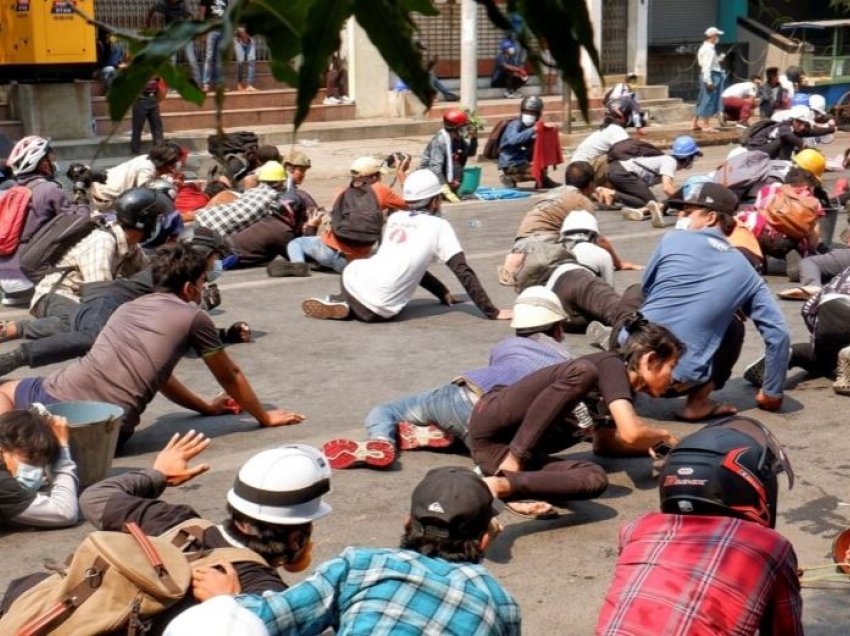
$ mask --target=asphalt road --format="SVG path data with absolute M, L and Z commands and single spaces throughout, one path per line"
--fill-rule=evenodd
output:
M 363 417 L 375 404 L 445 383 L 463 371 L 486 363 L 489 348 L 511 332 L 507 322 L 486 321 L 470 302 L 448 309 L 421 292 L 396 322 L 375 325 L 314 321 L 301 315 L 300 300 L 337 291 L 338 277 L 321 273 L 305 279 L 271 279 L 261 270 L 227 273 L 220 282 L 224 304 L 212 313 L 219 326 L 246 319 L 255 331 L 255 342 L 229 349 L 266 403 L 304 412 L 308 420 L 297 426 L 261 431 L 249 417 L 200 418 L 158 397 L 144 414 L 143 425 L 128 445 L 128 455 L 115 460 L 115 470 L 147 467 L 173 432 L 199 428 L 215 440 L 202 459 L 212 464 L 211 472 L 164 494 L 169 501 L 193 505 L 201 515 L 217 521 L 223 514 L 226 493 L 239 466 L 253 453 L 280 443 L 301 442 L 317 446 L 334 437 L 363 437 Z M 506 530 L 493 544 L 485 564 L 520 601 L 526 634 L 591 634 L 616 559 L 618 530 L 623 523 L 658 507 L 658 498 L 648 459 L 599 460 L 609 472 L 612 485 L 602 499 L 571 505 L 557 521 L 528 521 L 503 513 Z M 765 421 L 787 446 L 799 480 L 791 492 L 782 485 L 778 529 L 793 541 L 802 565 L 828 563 L 832 538 L 850 523 L 850 460 L 845 455 L 848 399 L 833 394 L 829 381 L 792 374 L 782 413 L 766 414 L 755 410 L 754 391 L 740 377 L 746 365 L 760 355 L 764 346 L 751 325 L 733 378 L 718 397 Z M 360 470 L 335 473 L 329 500 L 335 511 L 315 525 L 316 563 L 351 545 L 392 546 L 398 543 L 412 488 L 431 466 L 472 464 L 468 457 L 428 452 L 405 452 L 399 470 L 388 473 Z M 453 223 L 470 261 L 498 305 L 510 307 L 515 294 L 496 283 L 496 268 L 509 248 L 520 216 L 532 205 L 527 200 L 503 203 L 469 203 L 445 208 L 445 216 Z M 0 588 L 19 575 L 41 569 L 44 559 L 65 557 L 90 528 L 85 526 L 50 532 L 22 532 L 0 536 Z M 847 586 L 804 590 L 805 620 L 808 635 L 847 634 Z M 662 232 L 645 223 L 624 222 L 616 213 L 600 212 L 601 226 L 624 258 L 645 263 Z M 638 412 L 649 421 L 662 423 L 682 436 L 699 427 L 673 421 L 683 401 L 638 399 Z M 180 379 L 198 391 L 210 395 L 218 389 L 201 361 L 187 358 L 176 368 Z M 782 302 L 795 342 L 807 338 L 797 304 Z M 696 168 L 712 169 L 729 148 L 710 148 Z M 618 272 L 615 286 L 621 290 L 640 279 L 639 272 Z M 459 294 L 463 289 L 444 266 L 431 270 Z M 577 354 L 590 352 L 582 335 L 566 337 Z M 329 177 L 315 180 L 315 189 L 330 192 L 341 183 Z M 769 276 L 770 287 L 777 291 L 788 284 L 782 276 Z M 359 148 L 349 143 L 351 155 L 339 158 L 342 171 Z M 589 447 L 577 447 L 569 456 L 590 457 Z M 21 314 L 7 309 L 2 318 Z M 300 577 L 286 574 L 288 583 Z M 827 153 L 839 152 L 836 143 Z

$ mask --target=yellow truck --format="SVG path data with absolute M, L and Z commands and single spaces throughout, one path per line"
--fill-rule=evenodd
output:
M 96 29 L 72 11 L 76 7 L 88 16 L 94 16 L 94 0 L 0 0 L 0 81 L 36 82 L 81 79 L 90 79 L 97 66 Z

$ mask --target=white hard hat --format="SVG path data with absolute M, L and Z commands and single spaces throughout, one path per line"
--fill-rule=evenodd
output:
M 561 235 L 576 232 L 590 232 L 598 234 L 599 230 L 598 222 L 594 215 L 588 211 L 584 210 L 573 210 L 567 214 L 562 224 L 561 231 Z
M 200 634 L 207 636 L 268 636 L 269 632 L 260 618 L 237 603 L 233 596 L 223 595 L 217 595 L 202 603 L 189 608 L 179 614 L 169 623 L 164 631 L 162 636 L 193 636 Z
M 822 115 L 826 114 L 826 101 L 824 96 L 819 94 L 812 94 L 809 98 L 809 108 L 817 113 Z
M 811 110 L 808 105 L 795 105 L 790 110 L 790 119 L 803 121 L 811 124 L 812 118 L 812 114 Z
M 50 149 L 50 138 L 46 138 L 33 135 L 25 137 L 18 141 L 12 149 L 7 160 L 8 165 L 11 167 L 13 174 L 18 175 L 34 172 L 40 162 L 48 153 Z
M 403 191 L 403 197 L 405 201 L 414 202 L 430 199 L 440 194 L 443 189 L 437 177 L 431 170 L 425 169 L 421 169 L 408 174 L 404 182 Z
M 236 510 L 253 519 L 279 525 L 294 525 L 311 522 L 324 516 L 331 512 L 331 507 L 321 497 L 330 491 L 330 466 L 324 455 L 318 450 L 308 445 L 293 444 L 263 451 L 250 458 L 241 468 L 227 497 L 229 504 Z
M 524 290 L 517 298 L 513 307 L 513 318 L 510 326 L 515 329 L 526 329 L 540 327 L 553 324 L 568 319 L 560 300 L 554 292 L 542 286 L 532 286 Z

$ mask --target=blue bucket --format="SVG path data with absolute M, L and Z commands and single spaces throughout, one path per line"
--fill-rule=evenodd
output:
M 107 403 L 91 401 L 80 401 L 51 404 L 46 407 L 51 414 L 65 417 L 68 422 L 71 454 L 77 465 L 77 472 L 81 487 L 85 487 L 103 479 L 110 469 L 117 445 L 121 423 L 124 412 L 121 407 Z

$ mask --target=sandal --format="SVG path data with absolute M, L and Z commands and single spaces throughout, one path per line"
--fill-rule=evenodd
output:
M 531 500 L 518 500 L 504 504 L 506 508 L 510 512 L 525 519 L 540 520 L 553 519 L 560 516 L 559 512 L 550 504 L 548 508 L 544 511 L 535 513 L 531 512 L 525 512 L 515 507 L 518 504 L 547 503 L 547 502 Z
M 516 277 L 516 273 L 509 270 L 502 266 L 499 266 L 497 272 L 498 270 L 498 281 L 500 285 L 512 287 L 516 285 L 517 282 Z
M 781 299 L 785 300 L 806 301 L 821 290 L 819 287 L 809 286 L 800 286 L 781 291 L 776 295 Z
M 8 320 L 0 321 L 0 342 L 5 342 L 19 338 L 20 336 L 18 325 L 16 321 Z M 15 331 L 14 335 L 9 335 L 9 330 L 10 326 L 13 326 Z

